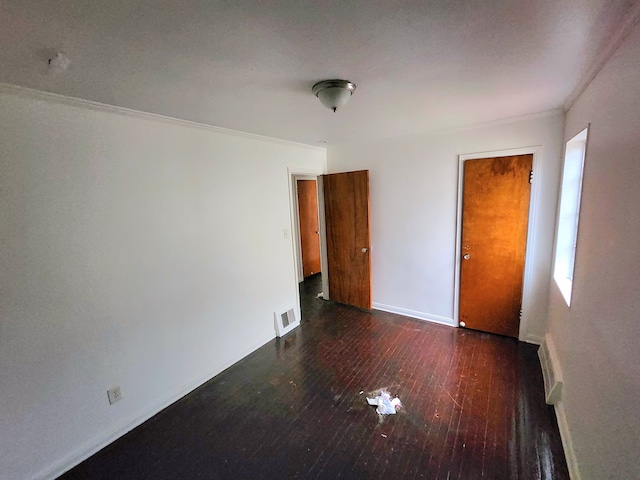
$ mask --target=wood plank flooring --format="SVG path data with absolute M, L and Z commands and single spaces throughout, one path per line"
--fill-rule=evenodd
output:
M 314 298 L 321 287 L 319 275 L 301 284 L 303 316 L 302 326 L 284 338 L 270 342 L 61 477 L 66 480 L 85 479 L 372 479 L 569 479 L 553 409 L 544 403 L 542 380 L 535 346 L 521 343 L 513 339 L 432 324 L 382 312 L 367 312 Z M 400 398 L 404 406 L 397 415 L 386 416 L 382 422 L 360 393 L 384 387 Z

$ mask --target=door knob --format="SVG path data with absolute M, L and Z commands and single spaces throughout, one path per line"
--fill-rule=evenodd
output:
M 362 253 L 366 253 L 368 250 L 367 248 L 362 248 Z
M 470 259 L 470 254 L 468 253 L 466 254 L 465 255 L 464 253 L 463 258 L 466 260 Z

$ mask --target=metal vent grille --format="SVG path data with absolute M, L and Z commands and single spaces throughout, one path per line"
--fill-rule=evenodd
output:
M 280 337 L 284 335 L 295 328 L 300 324 L 299 319 L 296 318 L 296 312 L 293 305 L 289 304 L 284 306 L 280 309 L 274 312 L 276 336 Z
M 281 315 L 282 324 L 285 328 L 295 321 L 295 314 L 293 310 L 294 309 L 289 309 L 288 311 L 282 314 Z

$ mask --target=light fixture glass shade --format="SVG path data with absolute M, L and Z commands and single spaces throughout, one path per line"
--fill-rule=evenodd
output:
M 356 87 L 354 83 L 344 80 L 326 80 L 317 83 L 313 87 L 313 92 L 318 98 L 324 106 L 334 111 L 343 106 L 349 99 Z
M 317 96 L 321 103 L 326 107 L 335 111 L 339 108 L 343 106 L 349 99 L 351 95 L 350 91 L 343 88 L 338 87 L 334 87 L 325 89 L 319 92 Z

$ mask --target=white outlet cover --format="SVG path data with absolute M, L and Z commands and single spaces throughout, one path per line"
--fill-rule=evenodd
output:
M 108 399 L 110 404 L 114 404 L 122 398 L 121 390 L 119 386 L 115 386 L 107 390 Z

